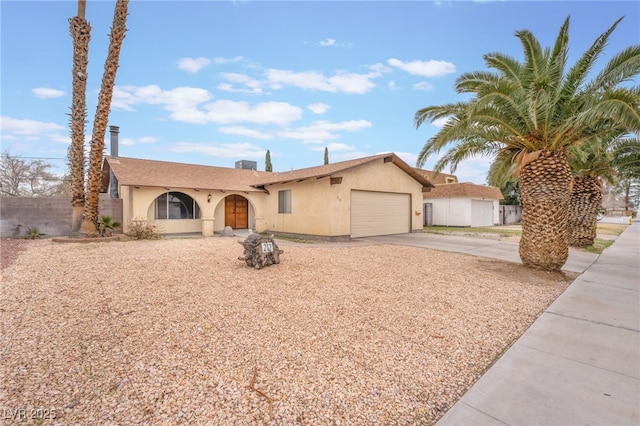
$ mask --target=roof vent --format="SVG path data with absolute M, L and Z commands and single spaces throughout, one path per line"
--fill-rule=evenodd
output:
M 241 160 L 235 162 L 235 168 L 238 169 L 253 170 L 257 170 L 257 162 L 255 161 Z

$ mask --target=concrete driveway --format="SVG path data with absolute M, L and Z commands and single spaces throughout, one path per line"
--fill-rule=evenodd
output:
M 517 242 L 505 241 L 487 238 L 426 233 L 411 233 L 386 236 L 380 236 L 361 238 L 352 240 L 368 243 L 389 244 L 428 248 L 437 250 L 455 252 L 519 263 L 521 262 L 518 249 L 519 245 Z M 570 249 L 568 260 L 562 269 L 566 271 L 582 273 L 598 258 L 599 254 Z

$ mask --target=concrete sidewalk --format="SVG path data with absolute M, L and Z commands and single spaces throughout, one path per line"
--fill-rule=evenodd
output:
M 640 223 L 634 222 L 612 245 L 602 253 L 534 323 L 443 417 L 436 426 L 508 425 L 512 426 L 527 425 L 563 426 L 572 425 L 640 425 Z

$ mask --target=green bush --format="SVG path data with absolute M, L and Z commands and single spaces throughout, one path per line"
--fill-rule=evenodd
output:
M 26 232 L 25 237 L 25 238 L 30 239 L 37 239 L 42 238 L 40 237 L 46 234 L 42 233 L 41 233 L 38 227 L 29 227 Z
M 104 237 L 113 235 L 113 230 L 121 227 L 120 223 L 112 220 L 111 216 L 102 215 L 98 223 L 98 231 L 100 235 Z

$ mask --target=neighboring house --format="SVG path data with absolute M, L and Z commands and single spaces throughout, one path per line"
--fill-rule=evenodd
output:
M 212 236 L 230 226 L 235 229 L 249 228 L 259 232 L 267 231 L 278 235 L 319 237 L 331 240 L 341 240 L 366 236 L 421 232 L 423 225 L 422 212 L 423 194 L 434 187 L 429 181 L 393 153 L 388 153 L 315 167 L 280 173 L 158 161 L 112 156 L 106 156 L 103 167 L 103 191 L 123 200 L 123 222 L 125 226 L 135 220 L 152 220 L 165 233 L 200 233 L 205 236 Z M 256 162 L 243 162 L 252 166 Z
M 499 200 L 504 198 L 499 188 L 471 183 L 459 183 L 454 175 L 440 174 L 434 177 L 432 172 L 425 170 L 415 169 L 422 175 L 428 178 L 436 187 L 424 194 L 424 225 L 443 226 L 472 227 L 481 226 L 493 226 L 501 223 Z

